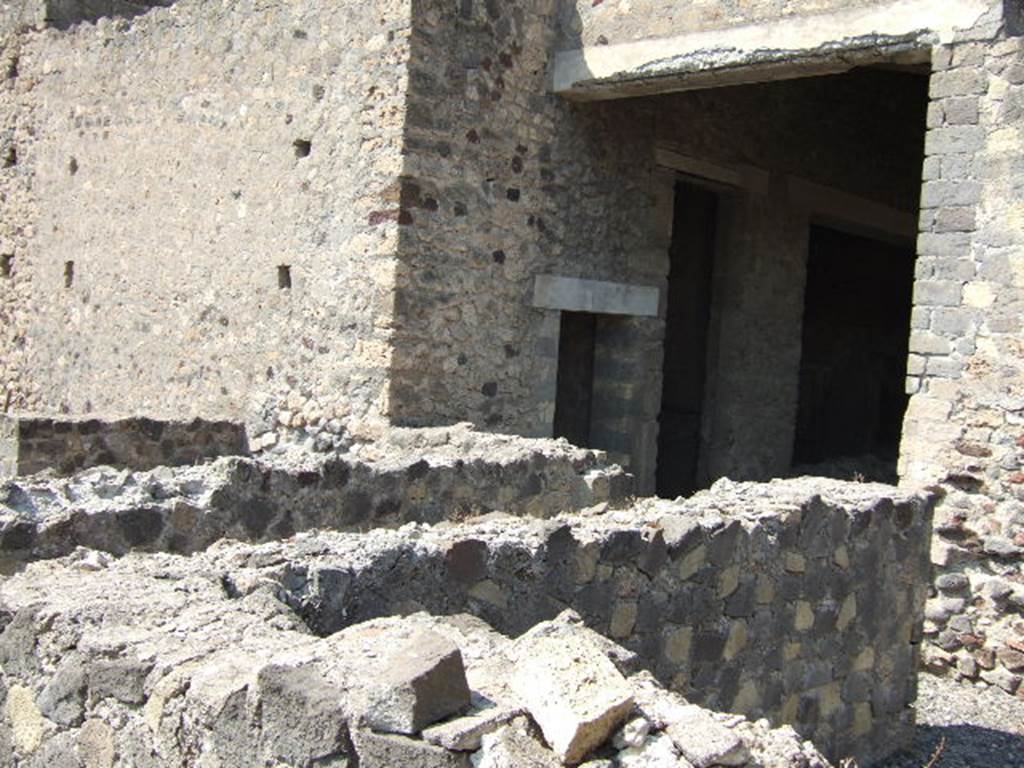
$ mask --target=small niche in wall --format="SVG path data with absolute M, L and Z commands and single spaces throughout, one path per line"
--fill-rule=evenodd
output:
M 64 288 L 70 288 L 73 286 L 75 274 L 75 266 L 73 261 L 67 261 L 64 265 L 64 269 L 63 273 L 64 277 Z
M 11 145 L 4 151 L 2 164 L 4 168 L 10 168 L 16 166 L 18 163 L 18 158 L 16 146 Z
M 290 289 L 292 286 L 291 267 L 287 265 L 281 265 L 277 267 L 277 280 L 279 289 Z
M 14 254 L 2 254 L 0 257 L 0 277 L 6 278 L 10 278 L 13 276 L 14 266 Z
M 296 139 L 293 144 L 295 156 L 300 159 L 308 157 L 311 153 L 312 145 L 311 141 L 304 139 Z

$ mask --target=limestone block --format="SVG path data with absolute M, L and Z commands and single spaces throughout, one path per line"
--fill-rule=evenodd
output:
M 547 750 L 535 739 L 527 733 L 524 723 L 517 726 L 507 726 L 494 733 L 483 736 L 481 749 L 472 757 L 472 768 L 560 768 L 561 764 L 552 752 Z
M 6 707 L 7 718 L 11 725 L 14 746 L 22 754 L 30 754 L 38 748 L 42 739 L 44 727 L 44 721 L 31 690 L 16 684 L 11 687 L 7 694 Z
M 709 766 L 740 766 L 747 762 L 750 756 L 749 750 L 737 734 L 713 718 L 709 712 L 693 705 L 679 709 L 675 719 L 665 730 L 684 757 L 697 768 L 709 768 Z
M 548 622 L 539 625 L 515 642 L 513 652 L 516 668 L 511 681 L 513 688 L 542 730 L 546 740 L 565 764 L 578 763 L 592 750 L 606 741 L 632 710 L 634 703 L 632 693 L 625 680 L 586 629 L 562 623 Z
M 391 655 L 377 684 L 377 691 L 362 717 L 366 725 L 380 732 L 411 734 L 417 733 L 427 726 L 466 708 L 471 700 L 461 653 L 454 643 L 434 632 L 422 631 L 417 633 Z
M 672 739 L 663 733 L 646 737 L 640 744 L 622 749 L 617 755 L 617 765 L 621 768 L 690 768 L 685 759 L 681 760 L 678 755 Z

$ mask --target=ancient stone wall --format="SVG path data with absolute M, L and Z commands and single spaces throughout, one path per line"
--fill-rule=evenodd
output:
M 179 688 L 192 701 L 218 676 L 213 667 L 185 687 L 196 661 L 211 638 L 240 638 L 227 652 L 238 675 L 250 675 L 282 647 L 297 648 L 295 638 L 279 630 L 305 626 L 334 644 L 346 636 L 333 634 L 362 620 L 427 610 L 436 614 L 471 613 L 515 636 L 571 606 L 589 626 L 635 653 L 633 661 L 694 703 L 791 725 L 831 757 L 857 756 L 865 764 L 907 744 L 912 728 L 920 621 L 925 594 L 932 498 L 881 486 L 801 479 L 765 485 L 724 483 L 685 502 L 642 501 L 622 512 L 594 510 L 542 520 L 493 515 L 474 521 L 363 533 L 312 532 L 259 545 L 225 541 L 190 557 L 137 553 L 115 561 L 98 551 L 80 550 L 63 560 L 30 565 L 24 574 L 0 583 L 0 596 L 7 604 L 0 644 L 5 690 L 21 689 L 15 707 L 5 711 L 17 734 L 31 701 L 40 737 L 79 727 L 96 702 L 108 697 L 140 708 L 117 725 L 119 744 L 146 734 L 173 734 Z M 154 649 L 172 635 L 176 652 L 151 664 L 131 653 L 109 652 L 126 617 L 131 617 L 131 637 Z M 272 632 L 229 629 L 251 609 Z M 249 759 L 259 748 L 238 731 L 234 748 Z M 113 583 L 127 598 L 110 603 Z M 97 681 L 117 679 L 116 692 Z M 508 476 L 492 485 L 510 488 Z M 426 477 L 448 471 L 430 467 Z M 48 650 L 60 647 L 62 660 Z
M 415 522 L 434 523 L 500 511 L 542 517 L 601 504 L 622 505 L 631 497 L 633 479 L 599 453 L 552 442 L 473 433 L 464 427 L 447 430 L 396 430 L 378 445 L 355 445 L 349 453 L 313 453 L 294 448 L 256 458 L 228 457 L 198 466 L 164 467 L 139 472 L 102 467 L 57 480 L 49 474 L 0 482 L 0 551 L 14 559 L 61 556 L 79 545 L 119 554 L 138 549 L 193 553 L 225 537 L 254 541 L 272 540 L 315 528 L 356 531 Z M 107 449 L 146 454 L 145 439 L 122 430 L 113 436 L 107 427 Z M 197 455 L 225 446 L 187 443 L 189 425 L 178 426 L 177 449 Z M 198 424 L 207 438 L 223 437 L 208 425 Z M 94 439 L 94 434 L 71 434 L 67 441 Z M 0 462 L 4 462 L 4 436 L 0 431 Z M 228 430 L 227 437 L 238 438 L 237 430 Z M 86 432 L 97 425 L 85 421 Z
M 1024 101 L 1024 54 L 1019 36 L 990 42 L 982 29 L 977 40 L 967 33 L 955 44 L 935 48 L 925 168 L 908 390 L 914 393 L 907 416 L 902 453 L 902 476 L 907 483 L 942 483 L 949 495 L 938 511 L 934 559 L 939 568 L 938 592 L 930 607 L 927 634 L 934 639 L 933 669 L 956 667 L 969 679 L 979 676 L 1011 691 L 1019 686 L 1024 668 L 1024 402 L 1024 348 L 1021 344 L 1021 321 L 1024 316 L 1024 265 L 1019 252 L 1024 239 L 1024 198 L 1018 181 L 1024 162 L 1021 105 Z
M 99 768 L 215 764 L 224 768 L 247 768 L 257 763 L 293 768 L 327 765 L 391 768 L 404 765 L 425 768 L 555 768 L 593 758 L 614 758 L 623 765 L 729 765 L 738 768 L 829 768 L 829 762 L 790 728 L 701 709 L 659 686 L 648 673 L 636 670 L 628 652 L 580 625 L 570 611 L 513 641 L 471 616 L 395 616 L 354 625 L 332 637 L 318 638 L 265 585 L 246 585 L 244 593 L 227 594 L 218 576 L 195 561 L 113 562 L 84 551 L 82 557 L 31 568 L 34 578 L 61 588 L 43 597 L 27 582 L 5 584 L 0 641 L 0 747 L 11 768 L 56 764 Z M 180 665 L 182 630 L 189 633 L 189 663 Z M 611 765 L 611 760 L 599 759 L 586 765 Z M 41 617 L 44 602 L 50 621 Z
M 552 274 L 660 287 L 664 283 L 671 218 L 671 182 L 654 169 L 649 144 L 651 118 L 640 110 L 624 114 L 600 107 L 576 109 L 548 92 L 548 62 L 555 35 L 554 4 L 546 0 L 505 3 L 467 3 L 456 17 L 440 1 L 424 0 L 415 4 L 403 208 L 391 406 L 392 417 L 400 422 L 429 423 L 469 419 L 486 429 L 533 435 L 550 435 L 554 404 L 559 312 L 529 306 L 535 275 Z M 629 377 L 609 377 L 609 393 L 621 406 L 596 425 L 595 443 L 644 479 L 652 473 L 657 403 L 650 393 L 660 391 L 661 329 L 655 318 L 611 318 L 608 331 L 617 339 L 603 363 L 607 369 L 629 370 Z
M 240 418 L 270 397 L 290 427 L 340 418 L 356 420 L 378 417 L 383 405 L 392 281 L 410 13 L 405 2 L 284 4 L 183 2 L 133 18 L 80 24 L 67 31 L 24 31 L 15 38 L 18 66 L 5 68 L 6 139 L 17 163 L 3 172 L 5 203 L 3 252 L 13 257 L 13 278 L 3 282 L 9 407 L 78 415 Z
M 196 419 L 190 422 L 163 422 L 142 418 L 126 419 L 110 422 L 95 420 L 64 420 L 0 415 L 0 458 L 0 475 L 27 475 L 48 470 L 61 474 L 71 474 L 79 470 L 99 466 L 144 470 L 162 466 L 182 466 L 221 456 L 240 456 L 248 453 L 246 433 L 242 425 L 229 422 L 212 422 Z

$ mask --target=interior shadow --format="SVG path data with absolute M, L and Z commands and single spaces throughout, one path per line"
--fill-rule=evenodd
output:
M 938 726 L 921 725 L 917 728 L 914 748 L 875 765 L 870 768 L 903 768 L 911 766 L 918 768 L 929 764 L 944 739 L 945 745 L 933 768 L 958 768 L 962 766 L 975 766 L 989 768 L 1024 768 L 1024 732 L 1016 734 L 969 724 L 960 725 Z M 1007 723 L 1007 728 L 1022 727 L 1020 723 Z

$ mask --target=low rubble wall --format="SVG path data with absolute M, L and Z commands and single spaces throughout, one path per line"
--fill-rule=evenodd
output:
M 235 457 L 218 459 L 206 465 L 133 472 L 96 469 L 63 479 L 40 476 L 0 482 L 0 555 L 18 559 L 62 556 L 82 546 L 119 554 L 135 549 L 187 553 L 201 550 L 223 537 L 265 542 L 315 528 L 357 531 L 416 522 L 434 523 L 500 510 L 514 514 L 544 517 L 605 502 L 622 504 L 632 492 L 632 478 L 616 465 L 607 465 L 603 453 L 580 449 L 559 441 L 526 439 L 451 430 L 396 430 L 387 445 L 356 446 L 347 454 L 316 454 L 299 450 L 255 458 Z
M 864 764 L 909 744 L 913 728 L 920 632 L 929 574 L 929 541 L 933 498 L 899 491 L 887 486 L 800 479 L 766 484 L 722 482 L 685 502 L 642 501 L 628 510 L 593 516 L 569 515 L 552 521 L 494 518 L 459 526 L 411 527 L 359 537 L 331 534 L 221 552 L 220 557 L 245 568 L 226 578 L 230 588 L 244 593 L 244 584 L 270 577 L 282 586 L 284 596 L 316 631 L 326 635 L 354 621 L 413 610 L 474 613 L 504 632 L 517 634 L 571 606 L 592 628 L 630 649 L 662 682 L 700 705 L 791 724 L 832 758 L 854 755 Z
M 139 417 L 108 421 L 96 419 L 76 420 L 0 415 L 0 476 L 22 476 L 50 470 L 60 475 L 68 475 L 81 470 L 102 465 L 143 470 L 164 466 L 190 465 L 213 457 L 249 454 L 244 426 L 232 422 L 197 419 L 185 422 L 163 421 Z
M 701 706 L 792 725 L 832 759 L 855 756 L 864 766 L 907 745 L 911 739 L 921 627 L 930 574 L 929 549 L 934 497 L 879 485 L 804 478 L 762 484 L 723 482 L 685 501 L 641 500 L 617 511 L 606 503 L 630 479 L 616 467 L 603 467 L 601 455 L 550 441 L 476 436 L 474 445 L 415 446 L 399 457 L 393 449 L 350 455 L 221 459 L 204 467 L 136 473 L 95 470 L 64 480 L 37 478 L 4 485 L 8 509 L 0 513 L 0 534 L 11 558 L 68 557 L 35 564 L 0 587 L 15 615 L 23 609 L 34 619 L 14 619 L 0 639 L 81 648 L 77 619 L 50 621 L 61 611 L 74 611 L 74 590 L 101 589 L 108 572 L 118 572 L 126 588 L 146 595 L 155 576 L 179 584 L 181 607 L 198 598 L 208 618 L 232 604 L 272 598 L 279 621 L 327 637 L 358 622 L 423 611 L 441 615 L 470 613 L 513 636 L 570 608 L 591 628 L 619 643 L 664 685 Z M 137 616 L 140 634 L 163 636 L 165 621 L 142 612 Z M 218 587 L 216 600 L 189 595 L 213 579 Z M 180 635 L 188 647 L 205 632 L 197 623 Z M 0 669 L 16 676 L 23 661 L 6 661 L 0 649 Z M 37 669 L 35 696 L 57 667 Z M 242 632 L 230 658 L 244 659 L 248 639 Z M 142 549 L 115 562 L 97 549 L 119 554 Z M 70 626 L 68 638 L 41 638 Z M 227 534 L 246 540 L 214 542 Z

